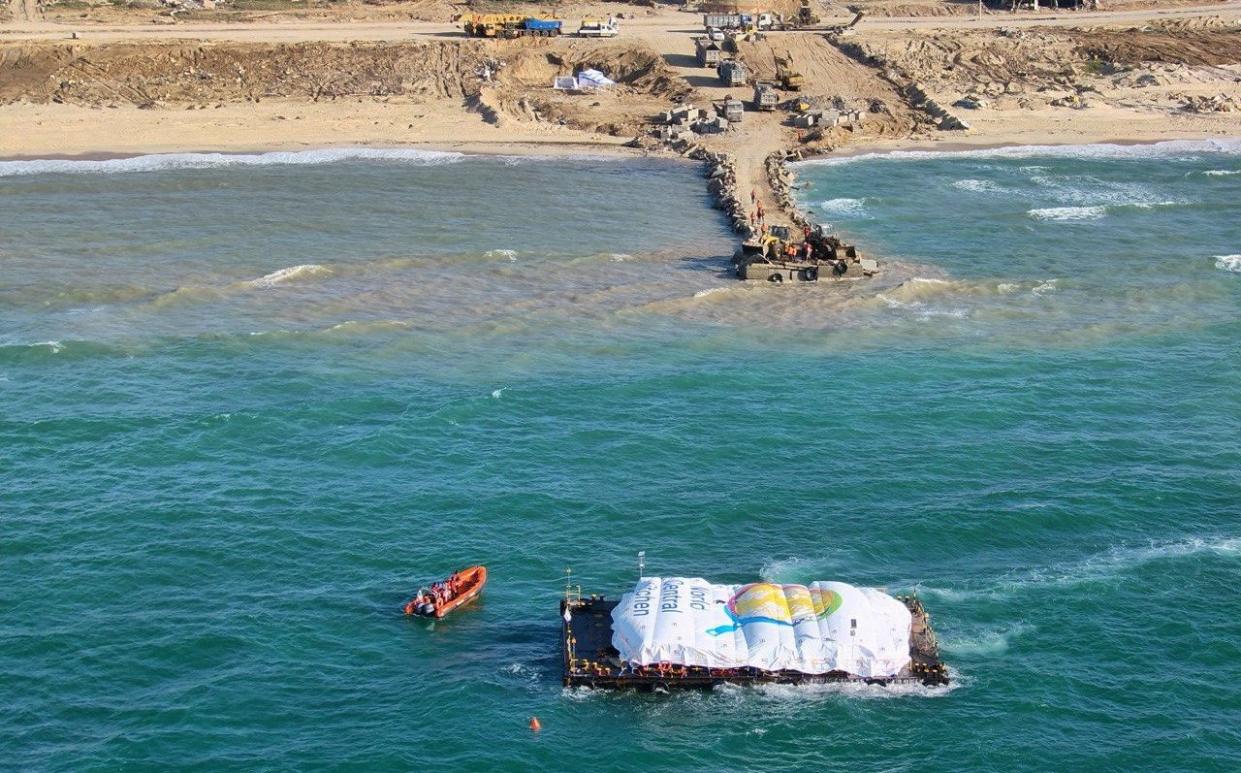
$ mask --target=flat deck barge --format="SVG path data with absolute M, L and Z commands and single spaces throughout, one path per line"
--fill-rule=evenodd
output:
M 897 597 L 910 611 L 912 618 L 910 642 L 911 663 L 894 677 L 866 678 L 839 671 L 817 674 L 808 674 L 794 671 L 766 671 L 754 668 L 720 669 L 669 664 L 634 666 L 620 660 L 618 651 L 613 645 L 613 611 L 620 602 L 595 595 L 561 600 L 563 675 L 563 685 L 613 689 L 634 689 L 644 691 L 680 689 L 708 689 L 720 685 L 857 683 L 878 685 L 899 684 L 946 685 L 949 681 L 946 667 L 939 657 L 937 641 L 930 624 L 930 617 L 917 596 Z

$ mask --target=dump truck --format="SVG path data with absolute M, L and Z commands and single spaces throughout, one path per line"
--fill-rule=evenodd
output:
M 724 99 L 722 106 L 722 113 L 729 122 L 736 123 L 741 122 L 743 118 L 744 106 L 741 100 L 729 96 Z
M 717 72 L 721 85 L 728 87 L 746 85 L 748 81 L 748 73 L 744 63 L 734 59 L 729 59 L 721 62 L 717 67 Z
M 742 25 L 742 15 L 738 13 L 710 13 L 703 16 L 703 26 L 707 29 L 716 29 L 723 30 L 740 28 Z
M 712 67 L 718 65 L 722 58 L 722 51 L 720 46 L 714 41 L 704 38 L 696 38 L 695 41 L 697 61 L 701 67 Z
M 709 13 L 703 15 L 703 26 L 707 29 L 731 30 L 742 29 L 753 29 L 762 30 L 783 29 L 784 25 L 783 18 L 777 13 L 764 11 L 749 13 Z
M 800 72 L 793 68 L 791 58 L 776 57 L 776 79 L 782 89 L 789 91 L 800 92 L 804 84 L 804 78 Z
M 753 95 L 753 105 L 756 110 L 763 111 L 774 111 L 778 102 L 778 94 L 773 83 L 760 81 L 755 83 Z

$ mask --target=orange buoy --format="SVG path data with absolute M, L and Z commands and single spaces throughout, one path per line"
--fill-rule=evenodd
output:
M 529 725 L 531 731 L 536 732 L 541 731 L 541 724 L 537 717 L 531 717 Z

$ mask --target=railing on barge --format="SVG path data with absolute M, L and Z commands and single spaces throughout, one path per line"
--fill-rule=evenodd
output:
M 563 685 L 616 689 L 630 688 L 639 690 L 706 689 L 725 684 L 812 684 L 851 683 L 880 685 L 903 684 L 943 685 L 949 682 L 946 668 L 940 659 L 929 615 L 916 597 L 898 597 L 910 609 L 913 619 L 910 666 L 897 676 L 882 678 L 859 677 L 842 671 L 822 674 L 808 674 L 792 671 L 765 671 L 753 668 L 714 669 L 666 664 L 646 666 L 634 666 L 620 662 L 618 652 L 612 645 L 612 612 L 619 602 L 593 595 L 583 599 L 579 593 L 561 600 Z

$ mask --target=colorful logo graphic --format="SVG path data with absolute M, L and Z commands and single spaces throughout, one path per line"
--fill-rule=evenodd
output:
M 764 623 L 789 626 L 817 618 L 825 618 L 839 609 L 843 602 L 842 596 L 834 591 L 801 585 L 781 585 L 773 583 L 754 583 L 740 587 L 725 604 L 725 611 L 731 620 L 731 624 L 708 629 L 707 634 L 718 635 L 734 631 L 743 626 L 755 623 Z

